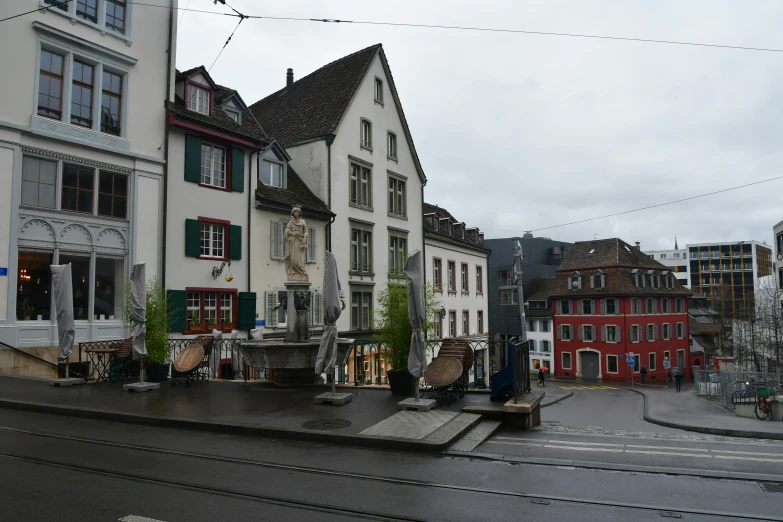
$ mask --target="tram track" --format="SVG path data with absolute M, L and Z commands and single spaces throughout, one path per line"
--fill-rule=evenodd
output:
M 650 504 L 629 503 L 613 500 L 601 500 L 559 495 L 531 493 L 499 489 L 485 488 L 412 479 L 336 470 L 187 451 L 169 449 L 46 432 L 27 430 L 0 425 L 0 432 L 11 433 L 89 445 L 97 445 L 119 449 L 217 462 L 234 465 L 280 470 L 288 472 L 333 477 L 359 481 L 371 481 L 392 485 L 454 491 L 481 496 L 516 498 L 534 504 L 558 503 L 642 512 L 654 512 L 666 516 L 681 516 L 685 515 L 765 521 L 783 521 L 783 517 L 714 510 L 679 508 L 674 508 Z M 17 454 L 0 450 L 0 458 L 58 467 L 71 470 L 139 481 L 270 504 L 383 521 L 412 521 L 425 520 L 413 517 L 384 514 L 356 509 L 310 502 L 271 495 L 239 492 L 224 488 L 209 486 L 183 481 L 161 479 L 145 474 L 114 470 L 86 464 L 74 464 L 51 459 Z

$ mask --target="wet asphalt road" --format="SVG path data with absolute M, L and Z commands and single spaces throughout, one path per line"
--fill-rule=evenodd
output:
M 663 511 L 673 510 L 688 520 L 762 519 L 783 521 L 778 502 L 752 482 L 613 472 L 552 466 L 533 466 L 430 455 L 378 451 L 183 431 L 4 410 L 0 410 L 0 509 L 4 520 L 47 521 L 143 521 L 127 517 L 134 515 L 165 522 L 231 520 L 429 520 L 463 521 L 490 520 L 627 521 L 661 520 Z

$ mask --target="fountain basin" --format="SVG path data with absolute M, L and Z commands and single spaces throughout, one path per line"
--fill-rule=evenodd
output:
M 248 340 L 239 342 L 239 350 L 249 365 L 254 368 L 274 370 L 273 384 L 283 387 L 296 387 L 313 386 L 319 381 L 319 376 L 315 372 L 315 366 L 320 344 L 319 340 L 296 342 L 287 342 L 282 339 L 271 339 L 267 340 Z M 337 356 L 337 365 L 344 365 L 353 346 L 353 339 L 338 339 Z

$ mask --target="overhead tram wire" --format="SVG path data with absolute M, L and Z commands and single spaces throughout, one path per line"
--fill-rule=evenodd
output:
M 32 10 L 7 17 L 0 20 L 2 22 L 37 12 L 44 12 L 51 8 L 56 7 L 67 5 L 71 0 L 62 0 L 58 2 L 54 2 L 50 5 L 45 7 L 40 7 Z
M 349 20 L 307 17 L 290 17 L 247 15 L 238 12 L 222 0 L 217 1 L 233 10 L 235 13 L 220 13 L 220 12 L 186 8 L 177 8 L 178 10 L 223 16 L 253 19 L 285 21 L 298 21 L 323 23 L 384 26 L 468 31 L 564 37 L 571 38 L 596 39 L 623 42 L 652 43 L 656 44 L 686 46 L 748 51 L 783 53 L 783 49 L 698 42 L 600 35 L 580 33 L 565 33 L 546 31 L 468 26 L 457 26 L 437 24 L 425 24 L 360 20 Z M 128 4 L 150 7 L 169 9 L 168 5 L 155 4 L 131 0 L 127 0 Z M 28 14 L 40 10 L 38 9 L 0 20 L 0 22 Z
M 633 209 L 605 215 L 575 221 L 551 226 L 536 228 L 528 231 L 534 232 L 578 224 L 596 220 L 628 214 L 692 200 L 753 186 L 783 179 L 783 175 L 771 178 L 711 192 L 680 199 Z M 511 229 L 483 229 L 487 231 L 498 232 L 520 232 L 519 230 Z
M 215 1 L 227 6 L 235 12 L 239 18 L 239 21 L 221 49 L 219 53 L 212 64 L 207 71 L 209 73 L 222 54 L 224 50 L 230 42 L 233 36 L 243 21 L 249 17 L 237 11 L 231 6 L 226 4 L 225 0 L 215 0 Z

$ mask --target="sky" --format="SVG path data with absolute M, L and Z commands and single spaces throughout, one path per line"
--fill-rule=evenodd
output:
M 618 237 L 630 242 L 640 241 L 644 250 L 673 248 L 675 234 L 681 248 L 688 243 L 752 240 L 772 242 L 772 227 L 783 219 L 783 179 L 663 207 L 564 226 L 559 225 L 694 196 L 783 175 L 783 53 L 555 36 L 259 19 L 244 20 L 210 73 L 216 82 L 237 89 L 248 105 L 284 87 L 287 67 L 299 78 L 334 60 L 379 42 L 383 44 L 426 177 L 425 201 L 447 208 L 456 218 L 482 230 L 487 238 L 510 237 L 531 229 L 535 236 L 570 241 Z M 498 0 L 479 3 L 459 0 L 332 1 L 302 0 L 283 2 L 228 0 L 232 8 L 249 15 L 483 27 L 694 42 L 750 47 L 783 49 L 783 3 L 778 0 L 564 0 Z M 182 70 L 199 65 L 211 66 L 238 19 L 185 11 L 178 28 L 177 67 Z M 179 6 L 227 13 L 231 10 L 210 0 L 179 0 Z

